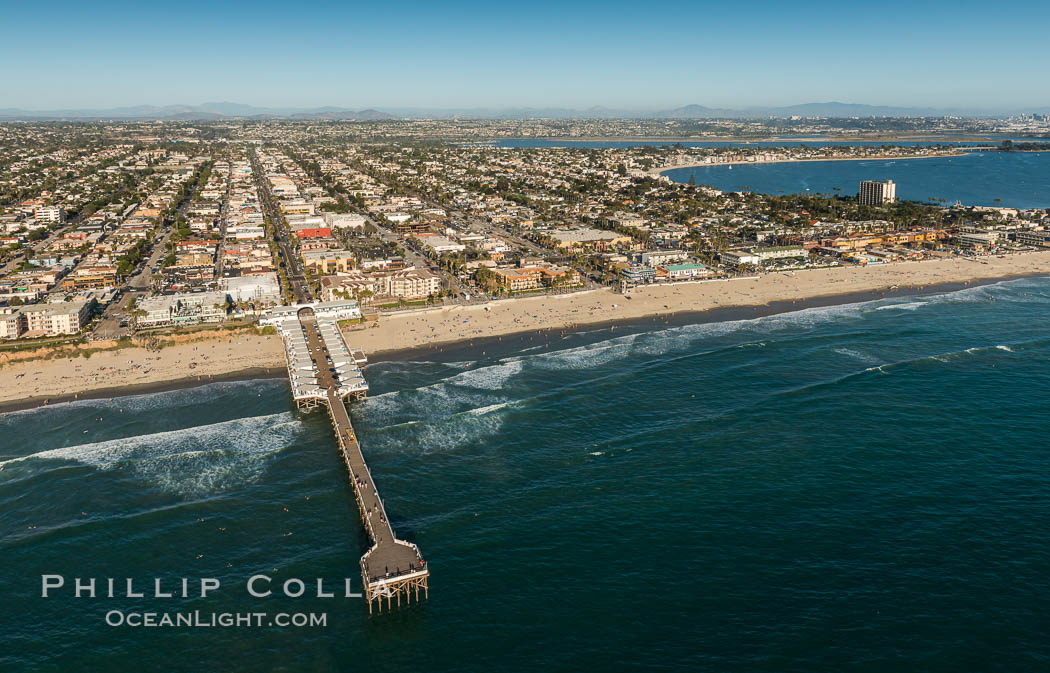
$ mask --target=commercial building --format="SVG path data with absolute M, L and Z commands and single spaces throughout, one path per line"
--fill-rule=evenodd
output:
M 630 244 L 633 238 L 615 232 L 584 228 L 568 230 L 552 230 L 544 233 L 555 241 L 557 248 L 570 250 L 587 249 L 603 250 L 620 245 Z
M 656 278 L 657 273 L 656 269 L 648 266 L 634 265 L 636 266 L 625 267 L 620 271 L 622 278 L 630 284 L 635 285 L 649 283 L 653 282 Z
M 313 309 L 315 316 L 319 319 L 344 320 L 361 318 L 361 313 L 358 302 L 353 300 L 334 300 L 336 301 L 317 302 L 291 306 L 278 306 L 264 312 L 259 321 L 259 326 L 280 325 L 283 321 L 296 318 L 300 310 L 308 307 Z
M 403 299 L 420 299 L 441 292 L 441 277 L 424 269 L 409 268 L 405 269 L 375 272 L 371 273 L 353 272 L 323 279 L 322 284 L 322 294 L 325 298 L 333 300 L 342 296 L 358 296 L 363 292 L 367 292 L 376 297 L 393 297 Z
M 363 215 L 355 214 L 347 214 L 325 213 L 324 218 L 325 223 L 330 227 L 334 229 L 363 229 L 367 223 L 366 219 Z
M 279 302 L 280 298 L 280 288 L 276 273 L 269 272 L 238 277 L 224 278 L 221 282 L 221 288 L 235 303 L 252 302 L 266 304 Z
M 302 200 L 281 201 L 280 207 L 283 213 L 287 215 L 314 215 L 314 207 L 313 202 Z
M 355 268 L 356 260 L 352 251 L 344 250 L 312 250 L 303 252 L 302 256 L 304 268 L 321 275 L 350 272 Z
M 432 254 L 437 255 L 448 252 L 459 252 L 465 250 L 466 246 L 456 242 L 446 237 L 434 234 L 414 235 L 415 240 Z
M 684 280 L 708 276 L 713 273 L 703 264 L 695 263 L 688 263 L 686 264 L 674 264 L 661 267 L 661 270 L 666 273 L 669 280 Z
M 201 292 L 199 293 L 184 293 L 143 298 L 136 304 L 136 310 L 144 312 L 136 318 L 136 324 L 141 327 L 196 324 L 208 322 L 222 322 L 226 316 L 227 296 L 225 292 Z
M 307 239 L 326 238 L 331 238 L 332 234 L 332 230 L 327 227 L 303 227 L 294 229 L 295 236 L 301 240 Z
M 238 240 L 248 240 L 261 239 L 265 237 L 265 230 L 263 226 L 237 225 L 239 226 L 228 227 L 226 237 Z
M 88 289 L 110 288 L 117 287 L 118 281 L 115 267 L 86 267 L 73 272 L 62 281 L 62 290 L 77 291 Z
M 860 183 L 859 198 L 860 205 L 877 206 L 896 202 L 895 185 L 892 180 L 887 180 L 883 182 L 865 180 Z

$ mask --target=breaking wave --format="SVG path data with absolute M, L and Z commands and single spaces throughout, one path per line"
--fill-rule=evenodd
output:
M 302 429 L 302 423 L 289 412 L 239 419 L 208 425 L 47 450 L 0 462 L 3 466 L 21 468 L 37 461 L 56 461 L 86 465 L 102 470 L 125 470 L 168 491 L 186 494 L 199 494 L 217 491 L 252 481 L 262 473 L 269 455 L 277 452 L 291 444 Z

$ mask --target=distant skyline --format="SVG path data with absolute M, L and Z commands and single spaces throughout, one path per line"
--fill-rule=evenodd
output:
M 480 2 L 367 4 L 310 1 L 300 4 L 230 2 L 223 6 L 195 1 L 157 7 L 130 2 L 50 3 L 46 17 L 26 2 L 7 8 L 0 32 L 0 58 L 5 64 L 0 108 L 42 110 L 157 105 L 196 105 L 211 100 L 275 108 L 434 109 L 549 107 L 584 109 L 595 106 L 644 111 L 671 109 L 690 104 L 721 108 L 773 107 L 825 101 L 980 112 L 1035 111 L 1050 109 L 1050 93 L 1043 84 L 1050 61 L 1038 36 L 1026 28 L 1050 22 L 1050 3 L 1013 3 L 1009 13 L 1024 23 L 993 20 L 986 2 L 931 2 L 919 6 L 895 0 L 874 4 L 753 2 L 740 6 L 722 3 L 537 2 L 519 5 Z

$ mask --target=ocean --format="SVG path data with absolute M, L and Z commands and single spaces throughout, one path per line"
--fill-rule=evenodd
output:
M 793 162 L 712 166 L 672 169 L 664 174 L 676 182 L 687 183 L 692 176 L 696 183 L 711 186 L 724 191 L 749 191 L 771 194 L 796 193 L 815 193 L 856 195 L 862 180 L 892 180 L 897 183 L 897 198 L 925 202 L 934 201 L 943 205 L 951 205 L 958 201 L 965 205 L 1026 208 L 1050 208 L 1050 152 L 975 152 L 961 156 L 911 159 Z
M 891 145 L 895 146 L 980 145 L 997 145 L 1003 140 L 1050 143 L 1048 139 L 987 135 L 974 136 L 980 140 L 957 140 L 950 137 L 936 140 L 826 140 L 807 135 L 804 139 L 794 139 L 788 136 L 782 136 L 772 140 L 738 140 L 722 141 L 675 139 L 641 140 L 631 139 L 583 140 L 555 138 L 512 138 L 496 139 L 479 143 L 461 143 L 467 145 L 478 144 L 504 148 L 547 148 L 620 149 L 636 147 L 665 147 L 678 145 L 695 148 L 758 147 L 770 148 L 777 147 L 822 147 Z
M 687 321 L 544 334 L 369 365 L 371 397 L 351 407 L 358 434 L 398 535 L 419 545 L 432 570 L 429 601 L 370 619 L 363 599 L 248 597 L 245 582 L 257 572 L 272 576 L 274 590 L 287 578 L 349 578 L 360 589 L 358 560 L 367 545 L 327 418 L 322 412 L 297 413 L 284 380 L 247 381 L 65 405 L 0 415 L 0 556 L 3 560 L 0 671 L 238 670 L 525 671 L 541 670 L 662 671 L 1046 670 L 1050 663 L 1046 634 L 1050 554 L 1044 526 L 1050 511 L 1050 454 L 1043 418 L 1050 389 L 1050 278 L 1027 278 L 920 296 L 900 297 L 714 322 Z M 105 625 L 108 611 L 324 612 L 325 627 L 140 628 Z M 223 587 L 206 598 L 74 598 L 69 586 L 42 599 L 41 574 L 124 579 L 219 578 Z

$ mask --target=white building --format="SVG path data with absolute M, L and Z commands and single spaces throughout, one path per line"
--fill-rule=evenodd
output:
M 271 272 L 237 277 L 225 278 L 221 280 L 221 289 L 235 302 L 277 303 L 281 296 L 280 287 L 276 273 Z
M 28 305 L 20 308 L 20 312 L 26 317 L 26 333 L 38 333 L 48 336 L 68 334 L 77 334 L 89 322 L 95 302 L 83 301 L 68 302 Z
M 347 214 L 325 213 L 324 218 L 325 223 L 331 228 L 336 229 L 362 229 L 366 226 L 367 220 L 363 215 L 355 214 Z
M 719 257 L 722 262 L 728 266 L 737 267 L 744 265 L 758 265 L 762 262 L 760 257 L 748 251 L 738 251 L 727 251 L 720 253 Z
M 860 183 L 859 200 L 860 205 L 877 206 L 896 202 L 895 185 L 891 179 L 884 182 L 865 180 Z
M 673 264 L 662 267 L 670 280 L 682 280 L 705 277 L 713 274 L 703 264 L 693 263 L 686 263 L 684 264 Z
M 142 298 L 135 306 L 145 314 L 136 318 L 136 324 L 140 327 L 151 327 L 171 325 L 184 325 L 211 322 L 222 322 L 226 316 L 227 294 L 219 292 L 183 293 Z
M 998 232 L 984 232 L 970 231 L 957 234 L 956 239 L 960 247 L 978 250 L 987 250 L 993 248 L 997 244 L 999 237 Z
M 465 250 L 466 246 L 443 236 L 433 235 L 426 235 L 424 236 L 416 236 L 415 239 L 424 247 L 429 249 L 435 254 L 439 255 L 446 252 L 457 252 Z
M 259 226 L 239 225 L 240 226 L 230 227 L 227 230 L 227 238 L 239 240 L 255 240 L 265 238 L 265 231 L 263 227 Z
M 337 301 L 319 302 L 287 306 L 278 306 L 265 311 L 260 318 L 259 325 L 263 326 L 272 325 L 279 325 L 285 321 L 297 317 L 299 310 L 309 307 L 313 309 L 315 315 L 319 320 L 323 318 L 337 321 L 351 319 L 358 319 L 362 316 L 358 302 L 354 300 L 335 300 Z
M 58 206 L 39 206 L 35 208 L 34 217 L 37 221 L 48 222 L 63 222 L 65 218 L 65 213 L 63 208 Z
M 26 316 L 20 311 L 18 307 L 0 307 L 0 339 L 14 339 L 20 337 L 27 329 L 27 325 Z
M 655 250 L 642 253 L 640 259 L 642 264 L 653 268 L 671 263 L 687 261 L 688 257 L 688 252 L 680 250 Z

